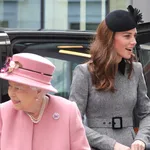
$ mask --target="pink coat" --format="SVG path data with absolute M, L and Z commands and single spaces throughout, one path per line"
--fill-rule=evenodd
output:
M 85 135 L 85 131 L 79 114 L 79 111 L 75 103 L 71 102 L 60 97 L 54 96 L 49 96 L 51 97 L 48 105 L 40 122 L 37 124 L 32 123 L 32 122 L 26 114 L 26 113 L 20 110 L 20 111 L 15 110 L 11 101 L 6 102 L 1 104 L 0 109 L 1 114 L 0 117 L 0 150 L 90 150 L 88 142 Z

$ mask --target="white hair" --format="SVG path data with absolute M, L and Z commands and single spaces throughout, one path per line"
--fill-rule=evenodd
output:
M 31 86 L 29 87 L 33 90 L 40 90 L 40 88 Z
M 36 91 L 41 90 L 41 91 L 43 94 L 43 96 L 47 94 L 49 92 L 46 90 L 44 90 L 40 88 L 36 87 L 30 86 L 31 89 Z

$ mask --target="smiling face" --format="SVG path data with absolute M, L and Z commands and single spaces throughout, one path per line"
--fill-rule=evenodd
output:
M 15 82 L 11 81 L 9 81 L 9 85 L 8 92 L 9 96 L 11 99 L 14 105 L 14 108 L 17 110 L 22 110 L 28 112 L 32 111 L 33 106 L 35 106 L 36 100 L 35 100 L 37 97 L 37 92 L 38 94 L 37 90 L 33 89 L 29 86 Z
M 135 47 L 136 43 L 136 39 L 135 39 L 137 31 L 135 27 L 134 29 L 128 31 L 120 32 L 116 32 L 114 38 L 114 46 L 116 53 L 117 51 L 118 57 L 118 62 L 120 62 L 122 58 L 126 59 L 130 59 L 133 54 L 133 48 Z

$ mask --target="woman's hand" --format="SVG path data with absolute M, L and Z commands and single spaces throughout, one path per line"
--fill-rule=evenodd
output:
M 116 143 L 114 147 L 114 150 L 131 150 L 130 147 L 128 147 L 124 145 L 117 142 Z
M 131 146 L 131 150 L 145 150 L 145 143 L 140 140 L 137 140 L 133 142 Z

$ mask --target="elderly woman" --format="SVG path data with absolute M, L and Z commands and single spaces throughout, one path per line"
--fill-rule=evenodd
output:
M 55 66 L 51 62 L 44 58 L 38 55 L 27 53 L 19 53 L 21 54 L 16 54 L 11 58 L 7 58 L 4 68 L 1 69 L 0 78 L 8 80 L 9 84 L 8 93 L 11 100 L 0 105 L 0 150 L 65 150 L 90 150 L 88 142 L 85 135 L 84 127 L 83 127 L 78 108 L 74 102 L 71 102 L 61 97 L 56 96 L 47 94 L 49 92 L 58 92 L 50 83 Z

